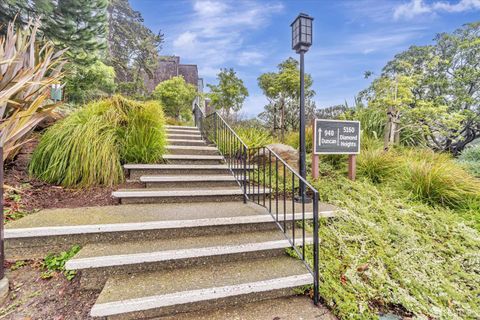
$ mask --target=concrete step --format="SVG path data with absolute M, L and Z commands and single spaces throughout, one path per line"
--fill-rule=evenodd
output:
M 127 171 L 127 176 L 132 180 L 138 180 L 141 176 L 154 175 L 226 175 L 231 173 L 227 164 L 211 164 L 207 165 L 201 164 L 126 164 L 122 167 Z M 256 168 L 255 166 L 248 166 L 247 169 L 252 170 Z
M 73 258 L 67 262 L 65 266 L 67 270 L 82 270 L 82 288 L 95 290 L 101 289 L 109 276 L 116 274 L 151 271 L 218 263 L 228 261 L 236 261 L 284 255 L 286 249 L 292 246 L 280 230 L 263 230 L 251 232 L 190 237 L 138 241 L 132 242 L 88 244 Z M 307 237 L 306 244 L 313 244 L 313 238 Z M 301 242 L 301 239 L 297 239 L 297 243 Z
M 187 129 L 171 128 L 173 129 L 167 128 L 166 130 L 167 134 L 174 134 L 172 135 L 179 134 L 185 134 L 189 135 L 193 134 L 195 135 L 199 135 L 202 133 L 197 129 Z
M 42 258 L 49 253 L 57 253 L 67 250 L 73 245 L 77 244 L 83 246 L 89 243 L 140 241 L 147 239 L 177 238 L 182 237 L 241 232 L 256 230 L 274 229 L 278 228 L 271 215 L 262 207 L 251 202 L 244 204 L 235 200 L 235 202 L 212 203 L 148 204 L 76 208 L 70 209 L 47 209 L 31 214 L 16 221 L 9 222 L 5 227 L 5 250 L 7 258 L 20 260 L 35 258 Z M 334 215 L 335 207 L 321 203 L 320 208 L 320 217 L 330 217 Z M 307 207 L 306 217 L 312 219 L 311 208 Z M 300 220 L 301 216 L 296 208 L 295 220 Z M 286 221 L 292 221 L 292 214 L 286 214 Z M 279 215 L 279 219 L 283 219 L 283 215 Z
M 218 149 L 216 147 L 212 146 L 191 146 L 167 145 L 166 148 L 169 154 L 178 155 L 218 155 L 219 153 Z
M 301 261 L 287 256 L 282 256 L 256 260 L 226 262 L 203 266 L 196 266 L 166 271 L 160 271 L 136 273 L 125 275 L 115 275 L 109 278 L 91 311 L 91 317 L 107 317 L 111 319 L 141 319 L 175 314 L 178 318 L 182 312 L 210 309 L 242 303 L 294 295 L 293 289 L 313 283 L 312 277 Z
M 233 187 L 238 186 L 238 182 L 233 175 L 230 174 L 226 175 L 172 175 L 150 176 L 141 176 L 139 181 L 145 183 L 146 188 L 198 188 Z
M 251 202 L 246 204 L 236 201 L 234 202 L 146 204 L 79 208 L 67 209 L 47 209 L 31 214 L 16 221 L 12 221 L 5 225 L 5 254 L 7 258 L 20 260 L 36 258 L 43 258 L 49 253 L 57 253 L 67 250 L 73 245 L 77 244 L 83 246 L 89 243 L 132 241 L 142 241 L 155 239 L 172 238 L 253 231 L 278 228 L 270 214 L 262 207 Z M 330 217 L 334 215 L 335 207 L 321 203 L 320 208 L 320 217 Z M 307 207 L 306 217 L 312 219 L 311 208 Z M 300 220 L 301 216 L 296 208 L 295 220 Z M 292 214 L 286 214 L 286 221 L 292 221 Z M 281 221 L 284 215 L 279 215 Z
M 171 125 L 167 125 L 164 127 L 168 130 L 169 129 L 173 129 L 190 130 L 198 130 L 198 128 L 194 126 L 179 126 Z
M 167 190 L 161 189 L 122 189 L 112 192 L 112 196 L 117 199 L 123 204 L 144 203 L 168 203 L 191 202 L 217 202 L 241 200 L 243 199 L 243 190 L 238 186 L 231 188 L 218 188 L 200 189 L 196 188 L 190 189 L 171 189 Z M 266 189 L 265 192 L 269 193 L 270 189 Z M 263 194 L 263 189 L 259 192 Z
M 202 141 L 202 136 L 199 134 L 201 133 L 195 134 L 194 133 L 188 134 L 172 133 L 168 133 L 167 131 L 167 140 L 174 139 L 181 139 L 194 140 L 198 140 Z
M 167 154 L 163 155 L 163 159 L 169 163 L 174 164 L 219 164 L 224 160 L 223 156 L 219 155 L 203 155 L 183 154 Z
M 207 146 L 207 142 L 203 140 L 196 140 L 175 138 L 173 139 L 168 138 L 167 141 L 170 145 L 183 146 Z

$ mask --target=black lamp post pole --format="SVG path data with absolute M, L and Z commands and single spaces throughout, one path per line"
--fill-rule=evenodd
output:
M 300 141 L 300 146 L 299 163 L 300 174 L 306 181 L 306 157 L 305 124 L 305 104 L 304 81 L 304 53 L 306 53 L 302 50 L 299 52 L 300 56 L 300 136 L 299 134 Z M 300 184 L 300 198 L 305 197 L 305 186 L 302 181 Z

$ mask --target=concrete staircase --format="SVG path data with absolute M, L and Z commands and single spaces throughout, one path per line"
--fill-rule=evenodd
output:
M 129 181 L 141 182 L 145 188 L 139 189 L 124 189 L 113 192 L 112 196 L 119 200 L 121 204 L 144 203 L 164 203 L 182 201 L 194 202 L 215 201 L 231 201 L 243 199 L 243 192 L 218 150 L 215 146 L 210 145 L 203 139 L 199 130 L 195 127 L 183 127 L 169 126 L 167 130 L 167 154 L 163 156 L 165 164 L 128 164 L 124 166 Z
M 105 317 L 109 319 L 139 319 L 168 316 L 183 318 L 181 314 L 223 307 L 240 308 L 246 303 L 294 295 L 293 289 L 312 284 L 312 276 L 301 261 L 286 255 L 285 249 L 292 246 L 265 208 L 250 202 L 244 205 L 242 190 L 214 146 L 208 145 L 195 127 L 168 127 L 169 154 L 164 157 L 166 164 L 146 164 L 124 165 L 129 181 L 143 184 L 144 188 L 117 190 L 112 195 L 123 205 L 106 207 L 46 210 L 8 224 L 5 231 L 7 259 L 19 259 L 45 256 L 49 252 L 59 252 L 77 244 L 82 246 L 80 252 L 65 264 L 67 269 L 81 271 L 82 288 L 101 291 L 90 313 L 94 317 Z M 332 206 L 320 205 L 320 216 L 331 216 L 335 212 Z M 291 213 L 281 217 L 288 224 L 295 223 Z M 311 235 L 307 234 L 306 243 L 312 243 Z M 312 212 L 306 212 L 306 218 L 312 218 Z M 302 219 L 298 214 L 294 219 Z

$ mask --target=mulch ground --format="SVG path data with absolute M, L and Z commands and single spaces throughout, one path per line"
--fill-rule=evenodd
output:
M 28 164 L 30 160 L 32 151 L 38 143 L 38 139 L 34 139 L 26 144 L 13 162 L 7 164 L 5 168 L 5 184 L 16 189 L 15 193 L 19 195 L 22 210 L 29 211 L 50 208 L 61 208 L 110 205 L 116 204 L 115 200 L 111 197 L 111 192 L 122 186 L 108 187 L 98 187 L 86 189 L 71 189 L 46 183 L 29 176 L 28 173 Z
M 6 274 L 10 284 L 10 292 L 4 304 L 0 306 L 0 319 L 17 320 L 31 320 L 35 319 L 50 320 L 77 320 L 92 319 L 89 315 L 90 310 L 95 301 L 98 294 L 91 291 L 80 290 L 79 275 L 69 282 L 62 273 L 55 273 L 53 277 L 49 279 L 41 279 L 41 265 L 40 261 L 28 261 L 26 265 L 13 271 L 9 269 Z

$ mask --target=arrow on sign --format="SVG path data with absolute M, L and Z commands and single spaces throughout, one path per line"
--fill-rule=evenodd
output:
M 320 128 L 319 127 L 318 132 L 319 137 L 318 144 L 320 147 L 321 145 L 322 133 L 322 129 Z

